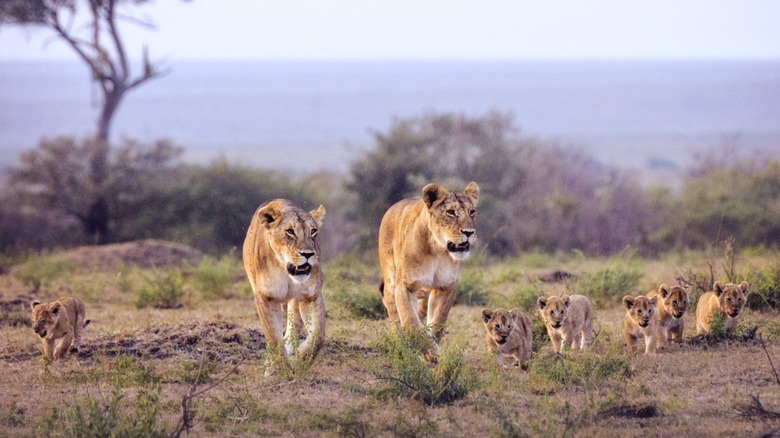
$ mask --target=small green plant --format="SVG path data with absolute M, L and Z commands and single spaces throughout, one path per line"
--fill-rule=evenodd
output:
M 378 290 L 356 285 L 352 287 L 347 287 L 342 285 L 331 288 L 331 293 L 328 302 L 334 304 L 327 306 L 333 309 L 336 316 L 346 319 L 369 319 L 376 320 L 386 318 L 387 314 L 381 297 Z
M 141 360 L 131 356 L 119 355 L 107 367 L 106 374 L 116 388 L 133 387 L 139 385 L 155 384 L 160 381 L 159 377 L 155 374 L 154 364 L 152 362 Z
M 14 275 L 24 284 L 33 288 L 33 291 L 38 291 L 40 287 L 56 279 L 66 275 L 70 275 L 76 270 L 77 266 L 75 262 L 59 257 L 47 255 L 40 255 L 31 257 L 15 270 Z
M 429 406 L 450 403 L 464 397 L 478 385 L 477 376 L 464 361 L 465 343 L 454 343 L 443 349 L 438 357 L 438 362 L 432 367 L 421 358 L 420 352 L 431 346 L 426 334 L 422 329 L 413 331 L 388 331 L 383 334 L 382 347 L 390 363 L 391 371 L 377 371 L 373 373 L 377 378 L 388 383 L 375 393 L 378 397 L 394 396 L 403 396 L 417 399 Z
M 490 294 L 485 288 L 482 271 L 474 269 L 470 269 L 461 273 L 458 282 L 455 300 L 455 304 L 462 304 L 470 306 L 483 306 L 487 304 Z
M 506 302 L 502 307 L 512 308 L 514 307 L 518 307 L 531 313 L 538 313 L 536 304 L 539 296 L 544 295 L 536 285 L 525 282 L 520 282 L 513 285 L 510 295 L 506 298 Z
M 625 295 L 633 293 L 637 286 L 638 282 L 642 275 L 640 271 L 633 269 L 624 268 L 619 266 L 610 266 L 610 267 L 592 274 L 584 274 L 577 284 L 578 288 L 583 294 L 588 296 L 593 300 L 599 300 L 610 303 L 615 302 Z
M 115 390 L 112 397 L 108 400 L 103 402 L 93 398 L 88 399 L 85 404 L 79 404 L 56 417 L 62 425 L 62 435 L 66 437 L 131 437 L 135 436 L 152 437 L 165 437 L 169 435 L 164 424 L 159 421 L 158 414 L 160 408 L 159 399 L 160 387 L 149 390 L 141 389 L 134 401 L 127 403 L 122 403 L 124 396 Z
M 182 306 L 181 301 L 185 294 L 185 282 L 181 273 L 177 270 L 154 270 L 151 275 L 143 275 L 144 280 L 144 284 L 138 292 L 135 303 L 137 308 L 151 307 L 160 308 L 174 308 Z
M 589 350 L 578 354 L 567 354 L 554 356 L 550 358 L 539 358 L 532 360 L 530 370 L 533 378 L 556 383 L 566 387 L 577 386 L 589 389 L 596 388 L 604 382 L 613 379 L 618 379 L 622 380 L 631 377 L 633 373 L 629 357 L 619 353 L 618 348 L 612 348 L 606 354 L 598 355 Z
M 755 272 L 750 275 L 750 293 L 747 298 L 746 306 L 753 310 L 770 309 L 780 309 L 780 266 L 775 265 Z
M 230 298 L 236 295 L 236 291 L 233 286 L 234 282 L 237 278 L 243 278 L 241 275 L 242 271 L 239 261 L 233 252 L 230 252 L 216 261 L 211 258 L 205 258 L 195 269 L 193 275 L 193 279 L 196 289 L 209 298 Z

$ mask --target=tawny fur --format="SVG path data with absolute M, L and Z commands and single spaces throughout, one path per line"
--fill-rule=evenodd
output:
M 490 350 L 494 353 L 497 363 L 506 367 L 506 358 L 510 359 L 512 365 L 526 369 L 526 362 L 532 358 L 532 337 L 533 325 L 530 315 L 516 308 L 510 310 L 500 309 L 486 309 L 482 310 L 482 317 L 486 332 L 486 342 Z
M 627 311 L 623 323 L 623 331 L 624 337 L 628 350 L 632 352 L 636 350 L 636 345 L 639 339 L 644 339 L 646 354 L 657 352 L 658 323 L 657 310 L 658 296 L 654 296 L 650 299 L 645 296 L 633 296 L 627 295 L 621 300 Z
M 726 332 L 729 333 L 733 331 L 737 324 L 738 318 L 742 313 L 749 293 L 749 286 L 748 282 L 744 281 L 739 285 L 731 283 L 724 284 L 720 282 L 716 282 L 713 286 L 713 291 L 706 292 L 699 299 L 696 310 L 697 334 L 708 334 L 711 330 L 712 319 L 714 314 L 719 313 L 724 315 L 724 321 Z
M 545 321 L 547 331 L 552 343 L 553 348 L 556 353 L 561 352 L 568 343 L 572 350 L 586 350 L 590 345 L 591 341 L 594 315 L 591 301 L 584 295 L 565 295 L 561 296 L 539 297 L 537 303 L 539 310 Z
M 31 303 L 33 331 L 41 338 L 45 355 L 50 360 L 61 359 L 70 352 L 77 353 L 80 345 L 82 329 L 89 324 L 91 320 L 85 320 L 85 307 L 82 301 L 75 297 L 61 297 L 55 301 L 44 303 L 36 300 Z
M 438 354 L 437 340 L 441 337 L 446 320 L 454 301 L 457 282 L 462 263 L 468 256 L 476 239 L 476 209 L 480 191 L 476 183 L 470 182 L 463 192 L 449 191 L 435 184 L 428 184 L 422 190 L 422 197 L 404 199 L 391 206 L 385 214 L 380 224 L 378 245 L 380 266 L 383 278 L 380 288 L 392 327 L 410 330 L 427 327 L 431 338 L 430 354 Z
M 684 334 L 684 317 L 689 303 L 690 293 L 690 289 L 685 289 L 680 286 L 676 285 L 670 287 L 665 284 L 661 284 L 658 289 L 651 290 L 646 295 L 649 299 L 654 296 L 658 296 L 657 310 L 658 326 L 657 347 L 664 348 L 668 347 L 670 341 L 674 341 L 678 343 L 682 343 Z
M 323 274 L 320 263 L 319 229 L 326 213 L 323 205 L 308 213 L 288 200 L 277 199 L 262 204 L 253 215 L 243 246 L 243 260 L 246 272 L 254 293 L 254 299 L 262 330 L 269 349 L 279 348 L 281 343 L 285 341 L 284 356 L 292 355 L 297 335 L 306 335 L 305 339 L 297 349 L 297 354 L 315 356 L 323 345 L 325 337 L 325 308 L 322 294 Z M 287 312 L 287 328 L 285 332 L 285 308 Z

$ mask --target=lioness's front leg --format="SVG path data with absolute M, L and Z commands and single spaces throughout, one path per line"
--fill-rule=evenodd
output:
M 282 305 L 281 304 L 266 297 L 259 293 L 255 293 L 254 296 L 257 310 L 260 321 L 261 329 L 266 339 L 267 350 L 274 350 L 278 348 L 283 340 L 284 322 Z
M 297 345 L 298 340 L 301 336 L 306 334 L 304 331 L 304 323 L 303 319 L 297 298 L 293 298 L 283 307 L 287 317 L 287 326 L 284 334 L 285 344 L 285 352 L 288 356 L 294 353 L 295 345 Z
M 440 340 L 444 331 L 444 325 L 455 299 L 456 295 L 455 284 L 445 288 L 431 290 L 428 299 L 428 317 L 427 322 L 437 340 Z
M 303 343 L 300 346 L 298 354 L 305 357 L 311 355 L 316 355 L 324 344 L 325 336 L 325 313 L 324 300 L 320 294 L 312 299 L 304 299 L 299 301 L 299 315 L 304 316 L 307 336 Z
M 416 307 L 417 305 L 417 292 L 416 288 L 399 285 L 395 291 L 395 306 L 397 310 L 401 327 L 406 330 L 415 330 L 423 327 L 423 325 L 419 318 Z

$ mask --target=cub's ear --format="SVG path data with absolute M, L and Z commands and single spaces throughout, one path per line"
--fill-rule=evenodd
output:
M 627 310 L 631 310 L 633 307 L 635 303 L 635 299 L 633 296 L 627 295 L 623 297 L 622 302 L 624 306 Z
M 648 300 L 653 306 L 657 306 L 658 299 L 658 295 L 656 295 L 654 296 Z
M 713 285 L 713 291 L 715 292 L 716 296 L 720 297 L 723 293 L 725 291 L 725 287 L 720 281 L 716 281 Z
M 318 208 L 309 212 L 312 217 L 315 221 L 317 225 L 318 228 L 322 226 L 323 220 L 325 216 L 326 212 L 326 211 L 323 205 L 320 205 Z
M 448 192 L 444 189 L 436 184 L 432 183 L 425 186 L 422 190 L 422 198 L 426 205 L 429 209 L 439 200 L 445 197 Z
M 38 300 L 34 300 L 31 304 L 31 309 L 36 309 L 34 308 L 41 304 L 42 303 Z
M 515 322 L 520 321 L 521 312 L 520 309 L 516 308 L 514 308 L 510 310 L 510 314 Z
M 570 296 L 568 295 L 564 295 L 561 297 L 564 303 L 567 308 L 570 306 L 571 302 Z
M 691 288 L 690 286 L 686 286 L 684 289 L 684 290 L 686 294 L 686 298 L 690 300 Z
M 256 214 L 257 216 L 265 227 L 267 229 L 279 219 L 280 213 L 273 201 L 263 205 L 257 210 Z
M 548 297 L 539 297 L 537 300 L 537 306 L 538 306 L 540 310 L 544 310 L 545 306 L 546 307 L 548 299 L 546 298 Z
M 493 315 L 493 311 L 490 309 L 484 309 L 482 312 L 482 321 L 486 323 L 492 319 Z
M 51 306 L 51 309 L 50 309 L 53 314 L 56 315 L 58 314 L 61 308 L 61 305 L 58 301 Z
M 669 295 L 669 289 L 667 285 L 665 284 L 661 284 L 659 287 L 659 291 L 663 299 L 666 299 Z
M 474 182 L 470 182 L 464 190 L 464 194 L 469 197 L 476 207 L 478 202 L 480 191 L 478 185 Z
M 744 296 L 748 295 L 749 291 L 749 284 L 747 281 L 743 281 L 740 285 L 739 288 Z

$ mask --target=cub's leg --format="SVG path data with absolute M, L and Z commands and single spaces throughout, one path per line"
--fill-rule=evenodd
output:
M 684 326 L 683 321 L 681 320 L 678 325 L 669 331 L 669 339 L 678 343 L 682 343 L 683 342 L 683 338 Z
M 657 333 L 652 333 L 654 334 L 646 335 L 645 338 L 645 354 L 647 354 L 656 353 L 657 349 Z
M 43 339 L 42 341 L 43 345 L 44 353 L 49 361 L 52 361 L 54 358 L 54 348 L 55 340 L 53 339 Z
M 548 334 L 551 340 L 554 352 L 559 353 L 562 348 L 564 340 L 560 333 L 552 331 L 548 329 Z
M 72 332 L 68 332 L 63 336 L 57 344 L 53 354 L 55 359 L 61 358 L 65 356 L 69 350 L 72 343 L 74 337 Z
M 582 341 L 580 346 L 580 350 L 584 350 L 588 348 L 591 344 L 592 340 L 592 332 L 593 330 L 592 325 L 593 323 L 591 319 L 586 319 L 582 331 Z
M 577 331 L 570 335 L 571 337 L 571 344 L 570 349 L 573 351 L 577 351 L 581 350 L 581 346 L 583 341 L 582 333 L 578 331 Z
M 627 348 L 629 352 L 632 352 L 636 350 L 637 337 L 629 333 L 625 333 L 624 335 L 624 339 L 626 343 Z

